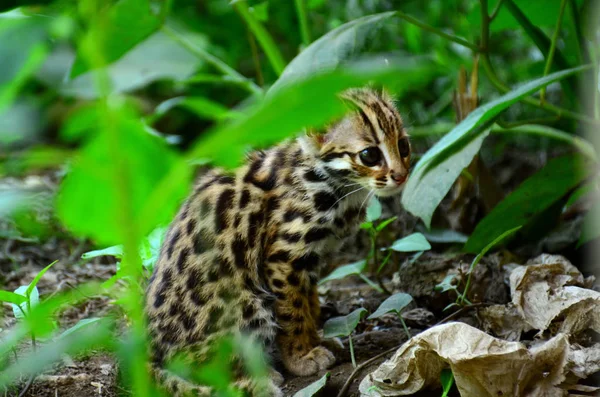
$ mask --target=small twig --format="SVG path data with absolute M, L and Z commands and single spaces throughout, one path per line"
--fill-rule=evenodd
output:
M 552 37 L 551 43 L 544 70 L 543 76 L 548 75 L 552 66 L 554 55 L 559 34 L 561 29 L 564 12 L 567 2 L 567 0 L 562 0 L 561 3 L 554 33 Z M 543 105 L 545 101 L 546 87 L 542 87 L 540 94 L 540 103 Z
M 482 307 L 486 307 L 492 305 L 492 303 L 484 302 L 480 303 L 476 303 L 461 307 L 460 309 L 441 320 L 432 327 L 434 327 L 440 325 L 449 321 L 458 316 L 458 315 L 471 309 Z
M 31 386 L 33 382 L 35 377 L 34 375 L 30 375 L 30 376 L 23 390 L 19 393 L 18 397 L 22 397 L 25 396 L 25 395 Z
M 394 347 L 383 352 L 373 357 L 357 366 L 349 376 L 337 396 L 338 397 L 343 397 L 347 392 L 354 377 L 364 368 L 369 365 L 373 362 L 382 357 L 388 354 L 397 350 L 401 345 L 397 345 L 399 346 Z
M 497 16 L 502 6 L 504 0 L 499 0 L 499 1 L 496 6 L 489 18 L 489 21 L 492 22 Z

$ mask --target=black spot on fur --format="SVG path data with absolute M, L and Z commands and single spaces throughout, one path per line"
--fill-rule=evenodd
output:
M 165 298 L 166 299 L 163 291 L 161 289 L 161 292 L 157 293 L 155 297 L 154 303 L 154 307 L 157 308 L 161 307 L 165 302 Z
M 241 220 L 241 216 L 238 214 L 236 214 L 233 225 L 234 229 L 237 229 L 239 227 Z
M 300 284 L 300 280 L 297 274 L 293 273 L 290 273 L 287 278 L 288 283 L 293 286 L 299 286 Z
M 235 180 L 233 176 L 231 175 L 222 175 L 216 178 L 216 182 L 219 184 L 233 184 Z
M 215 306 L 213 306 L 210 311 L 209 314 L 209 318 L 207 322 L 206 334 L 207 333 L 211 333 L 215 332 L 217 328 L 217 324 L 223 313 L 223 309 L 219 307 Z
M 278 197 L 273 196 L 269 198 L 266 205 L 266 212 L 269 214 L 278 209 L 280 205 L 280 201 Z
M 303 330 L 303 328 L 301 327 L 295 327 L 294 330 L 294 335 L 298 336 L 302 334 Z
M 312 286 L 316 285 L 318 281 L 318 275 L 316 273 L 313 273 L 309 274 L 309 281 Z
M 203 298 L 200 292 L 196 290 L 192 290 L 190 294 L 190 298 L 194 304 L 195 304 L 198 306 L 204 306 L 207 302 L 207 300 Z
M 199 255 L 211 248 L 203 238 L 200 233 L 198 233 L 191 239 L 193 240 L 194 248 L 194 252 Z
M 304 240 L 307 244 L 310 243 L 318 241 L 324 239 L 330 235 L 332 231 L 330 230 L 332 229 L 324 228 L 312 228 L 304 235 Z
M 287 223 L 287 222 L 291 222 L 296 219 L 298 218 L 302 218 L 305 223 L 309 222 L 311 218 L 309 214 L 303 211 L 295 209 L 291 209 L 287 211 L 286 211 L 283 218 L 283 221 Z
M 302 299 L 298 298 L 294 299 L 293 303 L 292 303 L 295 308 L 299 309 L 303 307 L 303 303 Z
M 196 327 L 196 322 L 193 317 L 188 315 L 185 312 L 181 311 L 179 319 L 180 317 L 181 322 L 186 330 L 191 330 Z
M 197 224 L 197 222 L 195 218 L 191 218 L 187 223 L 186 227 L 187 235 L 192 235 L 194 232 L 196 228 Z
M 220 278 L 233 276 L 233 271 L 231 263 L 225 258 L 221 257 L 219 259 L 219 266 L 218 264 L 219 270 L 219 274 Z
M 186 284 L 188 289 L 192 290 L 196 288 L 200 285 L 201 285 L 201 275 L 198 269 L 193 269 L 189 272 Z
M 314 195 L 313 200 L 315 207 L 318 211 L 327 211 L 336 208 L 338 204 L 336 196 L 330 193 L 326 192 L 319 192 Z
M 273 278 L 272 283 L 274 287 L 279 289 L 283 288 L 284 284 L 284 282 L 282 280 L 278 279 L 274 279 Z
M 334 169 L 329 167 L 325 167 L 325 171 L 331 176 L 335 178 L 341 179 L 345 178 L 349 176 L 353 173 L 353 171 L 349 169 Z
M 345 152 L 332 152 L 324 154 L 321 158 L 324 162 L 329 162 L 337 158 L 341 158 L 345 156 L 347 154 L 351 154 L 348 152 L 343 151 Z
M 308 169 L 304 174 L 304 179 L 310 182 L 322 182 L 327 180 L 326 176 L 316 172 L 316 170 L 312 169 Z
M 246 253 L 246 244 L 240 235 L 236 235 L 236 237 L 233 241 L 231 245 L 231 249 L 234 256 L 234 262 L 236 267 L 240 269 L 246 268 L 245 251 Z
M 274 164 L 272 169 L 266 179 L 260 180 L 256 179 L 256 172 L 261 168 L 264 158 L 259 158 L 252 163 L 245 177 L 244 178 L 244 182 L 248 182 L 261 189 L 264 191 L 269 191 L 273 189 L 275 185 L 277 177 L 277 170 Z
M 169 245 L 167 251 L 167 255 L 168 259 L 170 259 L 173 253 L 175 246 L 177 242 L 180 238 L 180 232 L 179 230 L 175 230 L 169 242 Z
M 184 271 L 185 269 L 187 258 L 190 252 L 189 248 L 184 248 L 180 253 L 178 258 L 177 261 L 176 265 L 180 273 Z
M 227 216 L 227 212 L 231 207 L 234 194 L 233 189 L 227 189 L 222 192 L 217 200 L 216 206 L 215 227 L 217 234 L 228 227 Z
M 267 260 L 269 262 L 286 262 L 288 261 L 290 257 L 290 253 L 286 251 L 279 250 L 269 256 Z
M 232 285 L 226 285 L 221 287 L 218 293 L 218 294 L 224 302 L 230 302 L 235 298 L 238 296 L 238 291 L 234 290 Z
M 248 305 L 244 307 L 242 314 L 243 318 L 247 320 L 252 317 L 255 313 L 255 309 L 252 305 Z
M 299 241 L 302 237 L 302 234 L 300 233 L 284 233 L 282 236 L 283 239 L 291 243 L 295 243 Z
M 278 314 L 277 318 L 282 322 L 291 322 L 293 318 L 292 315 L 284 313 L 280 313 L 282 314 Z
M 303 256 L 296 259 L 292 262 L 292 267 L 293 265 L 294 270 L 298 271 L 307 270 L 311 270 L 315 268 L 318 264 L 320 258 L 317 254 L 313 253 L 308 253 Z
M 334 219 L 334 225 L 338 228 L 343 228 L 345 226 L 345 222 L 343 218 L 339 217 L 338 217 Z
M 247 205 L 249 202 L 250 198 L 250 194 L 249 190 L 245 188 L 245 190 L 244 188 L 240 197 L 239 206 L 240 209 L 244 209 Z

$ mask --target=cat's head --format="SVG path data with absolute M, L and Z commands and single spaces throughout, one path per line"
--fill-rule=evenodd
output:
M 408 177 L 410 165 L 411 146 L 400 115 L 396 109 L 391 98 L 387 93 L 368 88 L 346 90 L 340 97 L 354 109 L 340 121 L 330 126 L 324 134 L 313 135 L 308 137 L 314 153 L 329 173 L 351 183 L 357 183 L 380 197 L 389 197 L 400 193 Z

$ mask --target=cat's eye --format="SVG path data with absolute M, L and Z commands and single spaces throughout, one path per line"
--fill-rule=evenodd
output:
M 407 157 L 410 153 L 410 146 L 407 137 L 403 137 L 399 139 L 398 144 L 399 153 L 402 158 L 403 158 Z
M 380 149 L 376 147 L 370 147 L 361 151 L 359 154 L 361 161 L 367 166 L 372 166 L 376 165 L 380 162 L 382 157 Z

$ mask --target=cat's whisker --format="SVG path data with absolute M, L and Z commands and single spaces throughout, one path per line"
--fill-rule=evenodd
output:
M 363 207 L 369 200 L 372 195 L 374 195 L 375 191 L 374 189 L 371 189 L 367 195 L 367 196 L 363 202 L 362 203 L 359 209 L 359 213 L 361 212 Z
M 364 185 L 363 187 L 362 185 L 361 187 L 355 190 L 350 192 L 343 196 L 334 203 L 330 208 L 330 209 L 334 207 L 337 203 L 346 197 L 361 190 L 365 189 Z

